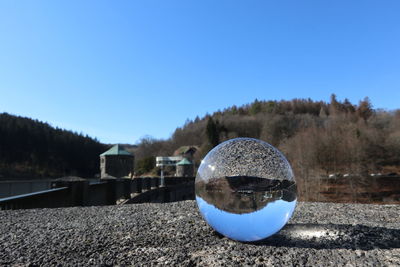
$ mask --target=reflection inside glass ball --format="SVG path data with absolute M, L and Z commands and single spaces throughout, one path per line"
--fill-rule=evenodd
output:
M 262 240 L 276 233 L 285 225 L 292 215 L 297 202 L 296 185 L 291 168 L 285 157 L 275 148 L 267 143 L 260 140 L 249 138 L 236 138 L 222 143 L 209 152 L 203 160 L 197 173 L 195 184 L 196 200 L 201 214 L 210 226 L 223 235 L 236 240 L 249 242 Z

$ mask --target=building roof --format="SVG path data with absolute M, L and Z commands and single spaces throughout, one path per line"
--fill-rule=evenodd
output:
M 108 150 L 101 154 L 100 155 L 100 156 L 117 155 L 122 155 L 133 156 L 132 154 L 124 149 L 118 144 L 116 145 L 115 145 Z
M 196 146 L 182 146 L 180 147 L 176 150 L 174 151 L 174 155 L 182 155 L 188 153 L 192 153 L 194 154 L 199 148 Z
M 177 165 L 192 165 L 192 164 L 188 159 L 184 158 L 184 159 L 177 163 Z

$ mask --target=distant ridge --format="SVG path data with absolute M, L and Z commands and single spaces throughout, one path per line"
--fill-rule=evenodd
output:
M 0 179 L 5 178 L 29 178 L 52 177 L 59 177 L 69 175 L 74 175 L 84 177 L 94 177 L 99 171 L 99 154 L 106 150 L 107 146 L 88 136 L 53 127 L 46 123 L 24 117 L 11 115 L 7 113 L 0 113 Z
M 291 164 L 301 187 L 307 177 L 327 177 L 332 174 L 353 175 L 363 176 L 375 173 L 400 173 L 400 110 L 394 110 L 388 111 L 374 108 L 368 97 L 361 100 L 355 105 L 347 99 L 339 101 L 333 93 L 329 102 L 315 101 L 310 99 L 274 100 L 256 100 L 251 103 L 240 106 L 234 105 L 207 115 L 201 118 L 197 117 L 193 120 L 187 120 L 183 126 L 177 128 L 170 138 L 166 140 L 160 140 L 148 138 L 141 140 L 135 150 L 136 160 L 140 166 L 142 162 L 150 162 L 149 158 L 159 155 L 172 155 L 176 149 L 190 145 L 196 145 L 199 149 L 194 156 L 195 166 L 199 166 L 202 159 L 213 147 L 226 140 L 237 137 L 249 137 L 263 140 L 273 145 L 283 152 Z M 149 172 L 154 165 L 148 165 L 145 171 Z

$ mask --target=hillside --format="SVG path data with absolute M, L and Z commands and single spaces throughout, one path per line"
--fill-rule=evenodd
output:
M 64 130 L 52 127 L 49 124 L 23 117 L 15 116 L 5 113 L 0 113 L 0 178 L 28 178 L 51 177 L 58 177 L 66 175 L 76 175 L 84 177 L 92 177 L 99 172 L 99 154 L 108 148 L 105 145 L 87 136 Z
M 197 166 L 205 154 L 213 147 L 222 141 L 237 137 L 252 137 L 266 141 L 279 148 L 288 158 L 298 178 L 303 181 L 310 177 L 326 176 L 333 173 L 364 175 L 368 173 L 385 173 L 398 172 L 400 168 L 400 110 L 393 111 L 375 110 L 367 97 L 357 104 L 353 104 L 347 100 L 340 101 L 333 94 L 329 103 L 307 99 L 296 99 L 289 101 L 262 101 L 256 100 L 250 104 L 239 107 L 233 106 L 206 116 L 187 121 L 184 126 L 177 128 L 171 138 L 167 140 L 158 140 L 150 138 L 143 139 L 135 150 L 137 162 L 140 166 L 143 161 L 158 155 L 171 155 L 176 148 L 185 145 L 198 145 L 200 149 L 195 158 Z
M 199 165 L 200 161 L 208 151 L 221 142 L 236 137 L 252 137 L 267 141 L 281 150 L 288 158 L 300 183 L 305 185 L 309 178 L 324 176 L 334 173 L 361 175 L 376 173 L 400 173 L 400 110 L 393 111 L 375 110 L 367 97 L 357 104 L 350 103 L 347 99 L 339 102 L 333 94 L 329 103 L 307 99 L 296 99 L 289 101 L 258 101 L 239 107 L 233 106 L 206 116 L 189 120 L 181 127 L 177 128 L 171 138 L 164 140 L 159 140 L 148 137 L 143 139 L 136 145 L 126 147 L 135 154 L 136 174 L 156 173 L 154 157 L 172 155 L 177 148 L 187 145 L 194 145 L 200 148 L 195 155 L 195 165 Z M 21 177 L 25 178 L 56 177 L 67 175 L 75 175 L 92 178 L 99 170 L 98 155 L 107 149 L 105 145 L 87 136 L 56 128 L 39 121 L 3 113 L 0 117 L 0 178 Z

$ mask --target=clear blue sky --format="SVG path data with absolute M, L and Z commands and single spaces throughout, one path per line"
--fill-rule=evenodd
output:
M 148 0 L 144 1 L 80 1 L 17 1 L 0 1 L 0 111 L 42 120 L 56 126 L 84 133 L 108 143 L 134 143 L 146 134 L 158 138 L 168 138 L 178 126 L 182 126 L 186 120 L 234 105 L 240 105 L 251 102 L 256 98 L 263 100 L 306 98 L 328 101 L 331 93 L 335 93 L 341 101 L 346 97 L 355 104 L 365 96 L 369 96 L 375 108 L 399 109 L 400 89 L 400 1 L 338 1 L 263 1 L 217 1 L 213 0 L 191 1 Z

